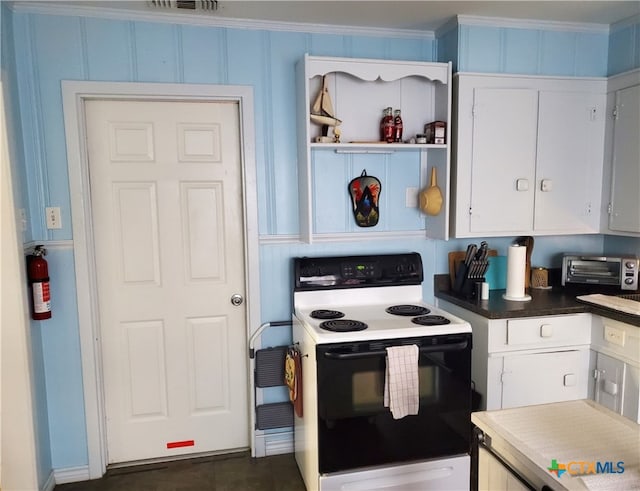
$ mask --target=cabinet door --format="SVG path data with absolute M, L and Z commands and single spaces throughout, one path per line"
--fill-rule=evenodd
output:
M 479 448 L 478 453 L 478 491 L 485 491 L 499 490 L 509 491 L 527 491 L 531 488 L 522 483 L 513 473 L 484 448 Z
M 541 91 L 539 95 L 538 134 L 534 228 L 536 232 L 593 233 L 598 232 L 604 144 L 604 95 L 593 95 L 587 92 Z
M 624 370 L 624 362 L 623 362 L 598 352 L 596 364 L 596 371 L 594 395 L 594 400 L 606 407 L 620 414 L 621 412 Z
M 492 88 L 475 88 L 474 93 L 473 114 L 472 162 L 470 230 L 475 233 L 488 232 L 494 235 L 501 232 L 510 233 L 533 230 L 533 218 L 537 115 L 538 94 L 536 90 Z
M 624 387 L 622 401 L 622 415 L 640 424 L 640 368 L 625 363 Z
M 504 357 L 502 380 L 503 387 L 502 394 L 502 409 L 506 408 L 548 403 L 586 398 L 588 391 L 587 377 L 589 361 L 589 350 L 571 350 L 566 351 L 543 353 L 537 353 Z
M 640 175 L 640 114 L 640 84 L 629 88 L 618 91 L 617 96 L 613 146 L 613 168 L 611 198 L 611 211 L 609 221 L 609 230 L 624 232 L 640 232 Z

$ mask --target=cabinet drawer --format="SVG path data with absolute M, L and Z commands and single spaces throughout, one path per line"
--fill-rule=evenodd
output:
M 500 332 L 496 332 L 491 336 L 490 351 L 508 351 L 528 349 L 573 346 L 586 345 L 590 343 L 590 331 L 591 323 L 588 314 L 577 314 L 573 315 L 510 319 L 498 328 Z

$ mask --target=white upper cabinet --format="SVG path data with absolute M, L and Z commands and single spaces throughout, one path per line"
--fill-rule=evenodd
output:
M 452 235 L 459 237 L 520 235 L 546 235 L 598 233 L 603 167 L 606 84 L 605 79 L 570 79 L 474 74 L 457 74 L 454 80 L 454 88 L 457 98 L 454 127 L 454 166 Z
M 473 92 L 473 104 L 470 111 L 458 117 L 471 125 L 471 166 L 458 165 L 458 181 L 468 181 L 470 193 L 461 192 L 458 198 L 473 209 L 472 214 L 467 215 L 470 233 L 502 232 L 507 233 L 533 228 L 533 188 L 535 180 L 535 163 L 538 95 L 536 91 L 523 89 L 476 88 Z M 461 149 L 463 136 L 458 134 L 458 162 L 467 162 L 469 148 Z
M 296 65 L 297 95 L 298 167 L 301 240 L 309 243 L 319 240 L 365 239 L 416 235 L 448 240 L 449 226 L 450 138 L 451 104 L 451 64 L 407 61 L 322 57 L 306 55 Z M 356 228 L 349 209 L 347 186 L 351 179 L 360 175 L 363 169 L 380 179 L 382 184 L 380 223 L 374 227 Z M 324 86 L 328 90 L 334 117 L 340 120 L 338 142 L 330 126 L 327 138 L 321 138 L 322 125 L 310 117 L 317 112 L 313 106 Z M 436 168 L 437 182 L 443 196 L 443 207 L 437 215 L 422 214 L 418 209 L 417 193 L 429 185 L 432 168 Z M 401 110 L 404 142 L 386 143 L 380 141 L 380 123 L 385 106 Z M 445 121 L 445 143 L 407 143 L 411 138 L 424 133 L 424 125 L 435 121 Z
M 609 216 L 607 233 L 622 235 L 638 236 L 640 232 L 640 87 L 640 71 L 636 71 L 630 81 L 635 81 L 636 85 L 615 90 L 612 94 L 615 105 L 612 110 L 612 117 L 611 122 L 613 131 L 612 136 L 611 172 L 610 176 L 611 180 L 610 195 L 608 202 L 608 210 Z

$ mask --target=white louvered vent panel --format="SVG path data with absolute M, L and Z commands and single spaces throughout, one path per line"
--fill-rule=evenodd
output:
M 218 7 L 218 0 L 148 0 L 147 3 L 152 9 L 169 9 L 192 10 L 215 11 Z

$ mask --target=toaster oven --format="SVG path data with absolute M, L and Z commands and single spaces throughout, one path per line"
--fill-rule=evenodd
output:
M 562 286 L 573 284 L 605 285 L 619 288 L 623 290 L 638 290 L 638 275 L 640 260 L 636 257 L 581 255 L 564 255 L 562 266 L 562 278 L 561 282 Z

